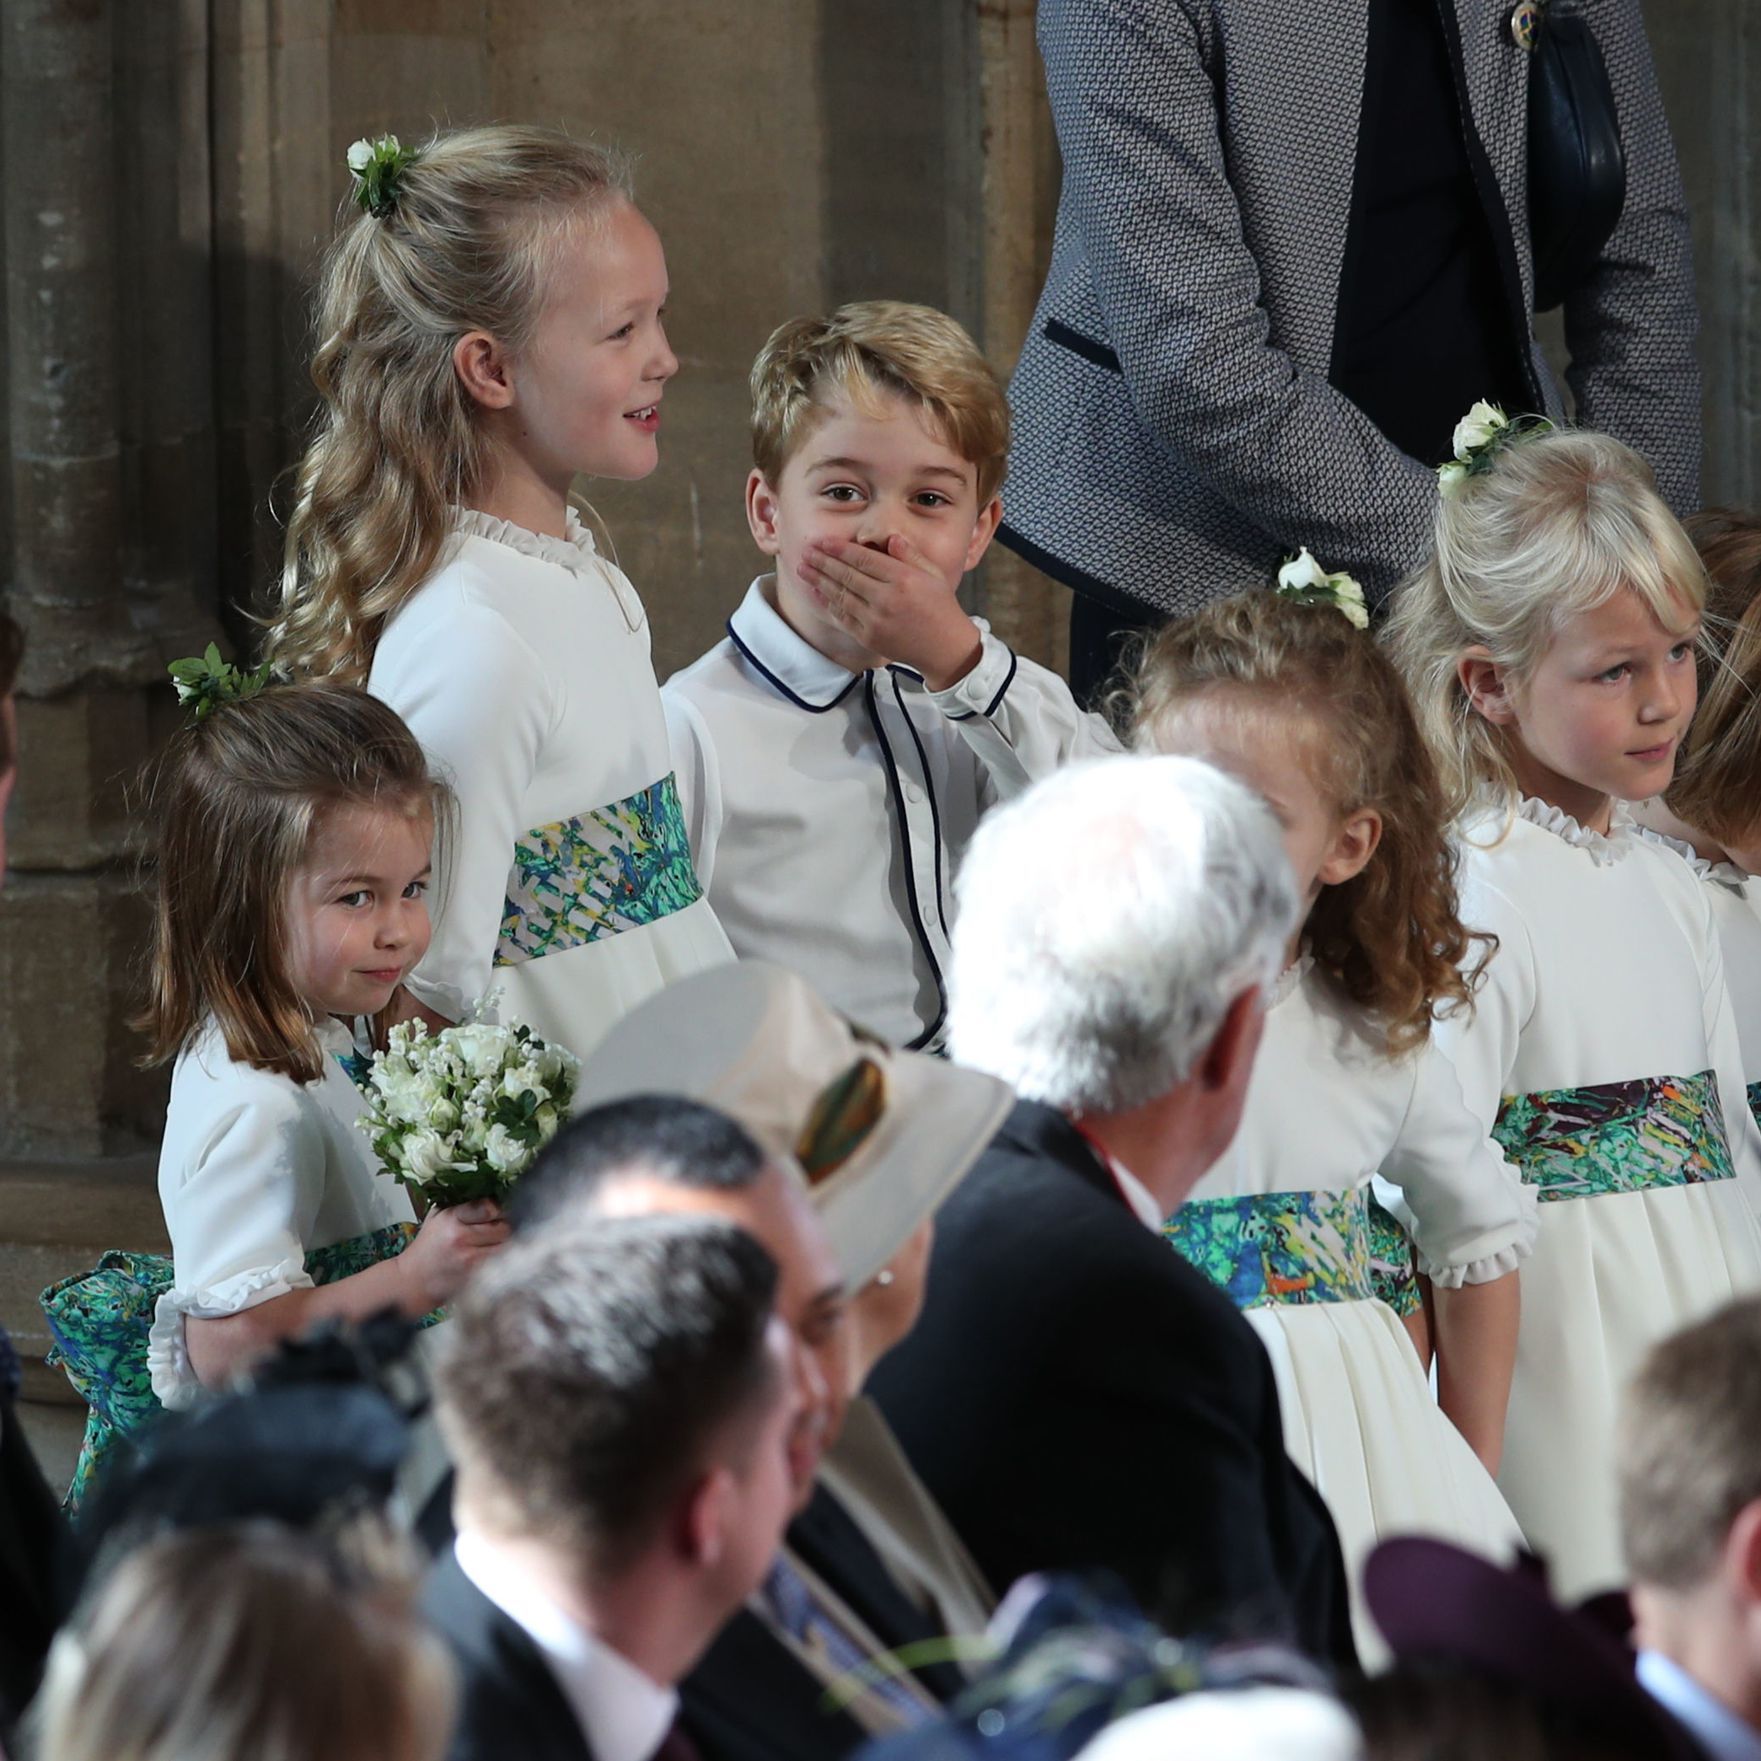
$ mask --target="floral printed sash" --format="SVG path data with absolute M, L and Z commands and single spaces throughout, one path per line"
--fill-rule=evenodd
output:
M 1748 1084 L 1747 1091 L 1748 1103 L 1752 1114 L 1756 1118 L 1758 1125 L 1761 1125 L 1761 1081 Z
M 1689 1076 L 1641 1079 L 1508 1097 L 1501 1107 L 1493 1135 L 1543 1202 L 1731 1179 L 1734 1175 L 1714 1071 Z
M 94 1269 L 66 1278 L 43 1292 L 40 1300 L 53 1343 L 47 1362 L 64 1366 L 70 1382 L 90 1408 L 82 1450 L 65 1504 L 74 1509 L 124 1437 L 153 1422 L 164 1409 L 152 1389 L 147 1360 L 148 1339 L 159 1299 L 174 1286 L 173 1261 L 166 1255 L 113 1251 L 104 1254 Z M 335 1282 L 400 1254 L 414 1234 L 416 1225 L 398 1222 L 357 1238 L 310 1251 L 305 1257 L 306 1269 L 317 1286 Z
M 1164 1234 L 1185 1258 L 1227 1293 L 1237 1307 L 1371 1300 L 1376 1296 L 1371 1279 L 1372 1253 L 1367 1191 L 1358 1187 L 1347 1191 L 1301 1191 L 1187 1201 L 1164 1226 Z
M 495 964 L 505 967 L 654 923 L 696 902 L 703 895 L 692 862 L 686 828 L 673 774 L 623 800 L 576 817 L 531 830 L 516 842 Z

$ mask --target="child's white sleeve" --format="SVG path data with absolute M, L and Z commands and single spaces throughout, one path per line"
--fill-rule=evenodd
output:
M 434 924 L 430 950 L 407 983 L 419 1002 L 456 1021 L 489 990 L 517 839 L 532 829 L 525 816 L 525 803 L 555 714 L 540 657 L 501 615 L 469 600 L 454 600 L 441 617 L 429 618 L 376 660 L 369 688 L 404 718 L 455 798 L 449 837 L 437 842 Z
M 702 715 L 672 680 L 661 691 L 675 780 L 698 881 L 706 893 L 710 887 L 723 816 L 718 756 L 712 735 Z
M 1469 930 L 1493 933 L 1498 940 L 1471 1010 L 1459 1009 L 1440 1018 L 1433 1029 L 1434 1042 L 1455 1069 L 1464 1102 L 1483 1136 L 1490 1139 L 1504 1098 L 1508 1095 L 1522 1035 L 1532 1017 L 1537 995 L 1537 970 L 1527 926 L 1512 900 L 1494 886 L 1463 879 L 1460 918 Z M 1470 965 L 1484 947 L 1477 942 L 1469 956 Z
M 185 1345 L 185 1316 L 216 1317 L 238 1313 L 313 1284 L 304 1260 L 322 1196 L 326 1165 L 322 1128 L 285 1079 L 234 1067 L 238 1083 L 200 1091 L 211 1118 L 179 1121 L 171 1136 L 190 1145 L 179 1166 L 160 1170 L 160 1191 L 174 1262 L 173 1288 L 159 1299 L 149 1336 L 148 1367 L 154 1391 L 166 1406 L 187 1405 L 198 1387 Z
M 1413 1090 L 1397 1141 L 1382 1167 L 1377 1196 L 1408 1226 L 1418 1251 L 1420 1270 L 1445 1289 L 1490 1281 L 1514 1270 L 1532 1249 L 1537 1229 L 1536 1198 L 1465 1103 L 1454 1067 L 1436 1045 L 1428 1043 L 1412 1054 Z M 1390 1186 L 1398 1188 L 1399 1203 L 1391 1203 Z
M 1733 1003 L 1729 993 L 1722 944 L 1705 885 L 1695 879 L 1694 892 L 1700 937 L 1706 1035 L 1712 1067 L 1715 1071 L 1734 1171 L 1752 1209 L 1761 1220 L 1761 1130 L 1748 1103 L 1745 1067 Z
M 981 657 L 969 673 L 944 691 L 929 694 L 940 711 L 955 725 L 987 773 L 989 802 L 1006 800 L 1065 762 L 1120 752 L 1120 743 L 1103 718 L 1079 708 L 1066 683 L 1052 671 L 1019 657 L 980 620 L 976 620 L 982 636 Z

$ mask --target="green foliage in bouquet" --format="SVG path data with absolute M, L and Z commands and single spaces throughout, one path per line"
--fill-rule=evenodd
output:
M 385 1050 L 375 1055 L 366 1083 L 367 1108 L 360 1120 L 387 1172 L 432 1204 L 447 1206 L 484 1198 L 503 1199 L 568 1117 L 580 1069 L 572 1054 L 537 1037 L 523 1023 L 504 1026 L 472 1020 L 431 1035 L 421 1022 L 405 1022 L 392 1030 Z

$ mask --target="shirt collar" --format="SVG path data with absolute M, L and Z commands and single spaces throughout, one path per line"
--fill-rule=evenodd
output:
M 730 638 L 751 666 L 781 695 L 810 713 L 824 713 L 839 704 L 864 674 L 855 673 L 818 651 L 789 625 L 774 605 L 775 576 L 756 577 L 726 625 Z M 887 669 L 920 686 L 921 676 L 909 668 L 898 664 Z
M 1098 1160 L 1111 1176 L 1126 1204 L 1142 1223 L 1152 1231 L 1160 1233 L 1166 1220 L 1161 1206 L 1143 1183 L 1103 1145 L 1101 1141 L 1076 1120 L 1071 1120 L 1072 1125 Z
M 1761 1761 L 1761 1734 L 1664 1654 L 1650 1650 L 1639 1652 L 1636 1672 L 1641 1686 L 1701 1744 L 1713 1761 Z
M 485 1536 L 468 1530 L 457 1535 L 454 1552 L 461 1570 L 483 1595 L 526 1633 L 543 1655 L 571 1707 L 597 1761 L 650 1761 L 674 1722 L 678 1708 L 677 1692 L 661 1685 L 574 1620 Z

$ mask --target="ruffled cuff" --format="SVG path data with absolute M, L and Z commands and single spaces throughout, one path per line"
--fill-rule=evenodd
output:
M 158 1299 L 148 1338 L 147 1362 L 153 1393 L 168 1410 L 184 1409 L 192 1405 L 203 1391 L 188 1358 L 185 1317 L 214 1318 L 235 1314 L 300 1289 L 314 1287 L 302 1258 L 290 1257 L 276 1265 L 237 1274 L 213 1286 L 193 1289 L 175 1287 Z
M 1538 1205 L 1531 1188 L 1519 1187 L 1521 1214 L 1506 1242 L 1494 1251 L 1446 1264 L 1433 1261 L 1420 1246 L 1416 1249 L 1419 1270 L 1439 1288 L 1454 1289 L 1492 1281 L 1516 1270 L 1532 1252 L 1538 1231 Z M 1471 1246 L 1481 1246 L 1483 1237 Z

